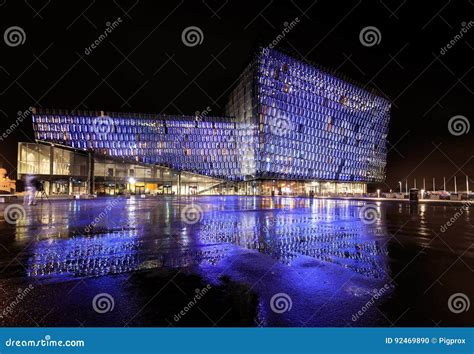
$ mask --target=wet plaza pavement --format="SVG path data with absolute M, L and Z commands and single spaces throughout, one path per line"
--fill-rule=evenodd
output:
M 199 197 L 111 198 L 41 202 L 36 206 L 0 205 L 0 297 L 1 303 L 0 324 L 10 326 L 345 326 L 474 326 L 474 309 L 464 306 L 474 299 L 474 230 L 471 206 L 394 202 L 378 202 L 276 197 L 203 196 Z M 445 223 L 455 219 L 450 227 Z M 459 311 L 459 300 L 464 307 Z

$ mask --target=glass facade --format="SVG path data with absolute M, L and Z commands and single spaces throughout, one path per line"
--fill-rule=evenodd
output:
M 258 127 L 257 166 L 257 174 L 263 178 L 374 182 L 384 181 L 385 176 L 386 154 L 386 140 L 388 129 L 390 106 L 389 101 L 357 86 L 336 77 L 322 70 L 274 50 L 264 49 L 243 73 L 239 83 L 232 93 L 226 108 L 226 115 L 237 117 L 241 121 L 252 122 Z
M 243 189 L 251 194 L 284 194 L 285 187 L 268 181 L 301 181 L 291 189 L 319 194 L 336 192 L 356 193 L 365 192 L 365 183 L 383 181 L 385 177 L 386 149 L 390 104 L 388 100 L 317 68 L 274 50 L 261 51 L 241 75 L 225 107 L 225 117 L 177 116 L 105 112 L 35 111 L 32 116 L 36 140 L 57 144 L 94 154 L 95 167 L 93 173 L 105 186 L 113 180 L 140 177 L 145 191 L 153 188 L 145 182 L 158 178 L 157 169 L 166 168 L 176 171 L 196 174 L 225 181 L 245 181 Z M 37 153 L 27 156 L 20 152 L 19 161 L 39 173 L 47 171 L 55 175 L 82 174 L 75 169 L 70 151 L 58 152 L 53 160 L 39 150 L 50 148 L 41 144 Z M 112 167 L 118 161 L 136 166 Z M 321 182 L 321 187 L 315 188 L 313 182 Z M 99 162 L 99 157 L 108 161 Z M 229 188 L 224 184 L 218 188 Z
M 121 161 L 95 154 L 89 158 L 89 152 L 62 147 L 52 144 L 29 143 L 21 142 L 18 146 L 18 176 L 21 180 L 25 174 L 33 174 L 44 182 L 45 191 L 50 195 L 75 195 L 87 194 L 90 190 L 99 195 L 117 195 L 136 194 L 167 195 L 178 194 L 189 195 L 210 193 L 213 187 L 220 184 L 222 180 L 202 176 L 147 164 Z

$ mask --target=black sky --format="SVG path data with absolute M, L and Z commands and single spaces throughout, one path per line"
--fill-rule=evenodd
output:
M 439 185 L 442 177 L 459 176 L 460 187 L 464 187 L 464 175 L 469 174 L 474 187 L 473 128 L 466 135 L 454 136 L 447 130 L 450 117 L 461 115 L 473 122 L 473 27 L 442 56 L 439 51 L 461 31 L 463 24 L 472 20 L 473 4 L 468 1 L 421 2 L 413 1 L 336 1 L 332 0 L 306 1 L 127 1 L 22 1 L 4 0 L 0 6 L 1 34 L 11 26 L 20 26 L 26 34 L 25 44 L 12 48 L 0 40 L 0 115 L 2 132 L 17 119 L 17 112 L 32 107 L 188 114 L 210 107 L 214 116 L 221 113 L 229 91 L 257 45 L 271 42 L 284 29 L 284 23 L 299 18 L 299 24 L 276 46 L 299 57 L 336 70 L 362 83 L 379 89 L 392 100 L 386 188 L 397 188 L 397 180 L 428 178 L 436 177 Z M 0 146 L 0 163 L 15 177 L 17 141 L 32 141 L 31 121 L 24 121 Z M 205 36 L 201 45 L 186 47 L 181 40 L 181 32 L 188 26 L 198 26 Z M 368 26 L 376 26 L 381 34 L 380 44 L 370 47 L 363 46 L 359 39 L 360 30 Z M 85 49 L 119 16 L 123 21 L 90 55 L 85 55 Z

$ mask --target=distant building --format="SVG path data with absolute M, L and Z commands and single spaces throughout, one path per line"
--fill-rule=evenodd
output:
M 147 114 L 46 110 L 33 112 L 33 126 L 38 144 L 20 143 L 18 171 L 22 174 L 31 172 L 43 175 L 52 193 L 143 193 L 203 194 L 207 193 L 280 195 L 295 194 L 364 193 L 367 183 L 383 181 L 385 177 L 386 149 L 390 104 L 386 99 L 317 68 L 274 50 L 263 49 L 243 72 L 226 105 L 226 117 L 194 116 L 174 116 Z
M 0 194 L 10 194 L 15 193 L 16 189 L 16 184 L 15 180 L 11 180 L 7 175 L 7 170 L 3 168 L 0 168 Z

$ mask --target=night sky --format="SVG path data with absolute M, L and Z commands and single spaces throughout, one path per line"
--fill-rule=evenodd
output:
M 54 108 L 177 114 L 193 114 L 210 106 L 213 115 L 221 114 L 228 95 L 235 81 L 258 46 L 270 43 L 284 30 L 286 24 L 298 18 L 300 22 L 276 45 L 298 58 L 323 65 L 384 93 L 392 102 L 386 184 L 382 188 L 397 188 L 397 181 L 408 179 L 411 186 L 415 177 L 420 188 L 423 175 L 430 189 L 432 177 L 436 177 L 438 186 L 442 186 L 442 177 L 458 176 L 458 188 L 464 190 L 466 173 L 470 176 L 471 190 L 474 185 L 473 130 L 459 136 L 449 133 L 448 122 L 453 116 L 462 115 L 473 125 L 473 44 L 474 22 L 470 26 L 474 4 L 468 1 L 425 2 L 422 7 L 415 1 L 248 1 L 97 1 L 93 2 L 0 0 L 0 18 L 2 38 L 0 42 L 0 103 L 1 133 L 16 120 L 18 111 L 25 111 L 30 106 Z M 0 162 L 15 179 L 17 141 L 32 141 L 31 120 L 25 120 L 7 139 L 0 143 Z M 197 26 L 203 33 L 203 42 L 193 47 L 185 46 L 180 35 L 188 26 Z M 25 42 L 17 46 L 8 46 L 2 34 L 12 26 L 19 26 L 25 32 Z M 369 26 L 376 27 L 381 35 L 380 42 L 372 46 L 362 45 L 359 36 L 361 30 Z M 87 55 L 85 50 L 119 17 L 121 21 L 100 44 Z M 441 50 L 465 28 L 465 32 L 449 50 Z

